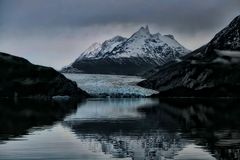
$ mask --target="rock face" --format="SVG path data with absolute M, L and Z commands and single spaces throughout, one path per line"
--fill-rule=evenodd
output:
M 25 59 L 7 54 L 3 53 L 0 53 L 0 74 L 1 72 L 0 81 L 0 97 L 6 97 L 10 98 L 17 97 L 34 97 L 39 98 L 37 97 L 43 98 L 55 96 L 60 95 L 66 95 L 71 97 L 82 98 L 87 96 L 87 93 L 78 88 L 76 83 L 69 80 L 64 76 L 56 71 L 52 68 L 35 65 L 31 64 L 30 62 Z
M 217 34 L 208 44 L 200 48 L 185 56 L 180 60 L 176 62 L 172 61 L 161 67 L 156 68 L 154 74 L 147 74 L 148 77 L 147 80 L 140 82 L 139 85 L 142 86 L 160 91 L 159 96 L 171 96 L 183 97 L 187 96 L 202 97 L 239 97 L 240 95 L 240 25 L 240 16 L 238 16 L 224 29 Z
M 62 72 L 67 73 L 78 73 L 80 72 L 96 74 L 120 74 L 135 75 L 143 73 L 146 71 L 159 65 L 165 64 L 167 62 L 173 60 L 189 53 L 189 51 L 177 42 L 172 35 L 151 34 L 148 27 L 142 27 L 129 38 L 125 38 L 120 36 L 117 36 L 101 44 L 95 43 L 84 52 L 70 65 L 62 69 Z

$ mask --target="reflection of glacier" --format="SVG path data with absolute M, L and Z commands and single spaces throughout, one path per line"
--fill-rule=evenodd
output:
M 83 102 L 75 114 L 71 114 L 73 115 L 67 117 L 65 120 L 69 120 L 73 122 L 70 123 L 74 123 L 83 122 L 83 120 L 93 120 L 96 122 L 95 120 L 112 120 L 131 119 L 135 119 L 135 120 L 140 118 L 145 115 L 143 115 L 139 112 L 138 111 L 138 106 L 143 106 L 146 104 L 153 105 L 158 103 L 158 100 L 145 98 L 140 98 L 142 99 L 136 98 L 112 98 L 108 99 L 96 98 L 91 98 L 93 99 L 86 100 L 84 104 Z
M 115 158 L 128 158 L 134 160 L 143 160 L 141 159 L 151 160 L 173 159 L 176 154 L 188 143 L 180 137 L 182 136 L 175 133 L 161 133 L 160 131 L 153 133 L 146 133 L 141 135 L 135 136 L 121 136 L 121 133 L 114 135 L 105 136 L 103 135 L 88 135 L 78 134 L 78 138 L 82 141 L 87 141 L 89 145 L 88 148 L 94 152 L 99 151 L 97 152 L 102 152 L 106 154 L 111 154 Z
M 176 126 L 174 119 L 174 121 L 166 115 L 161 116 L 156 113 L 152 114 L 149 116 L 138 111 L 138 108 L 144 104 L 152 105 L 156 105 L 156 101 L 149 99 L 127 99 L 120 101 L 116 99 L 114 100 L 92 101 L 88 101 L 79 108 L 75 115 L 66 118 L 62 125 L 69 127 L 77 136 L 82 141 L 87 142 L 89 149 L 95 152 L 102 152 L 110 155 L 114 158 L 118 158 L 140 160 L 144 159 L 147 160 L 153 160 L 172 159 L 187 143 L 185 139 L 181 138 L 180 134 L 174 130 L 173 133 L 158 129 L 164 126 L 167 120 L 169 127 Z
M 136 100 L 127 100 L 123 101 L 124 105 L 120 105 L 121 102 L 117 100 L 89 101 L 79 107 L 76 114 L 68 117 L 62 124 L 67 127 L 82 141 L 87 142 L 89 149 L 95 152 L 107 154 L 113 158 L 143 160 L 153 160 L 186 159 L 191 160 L 199 158 L 200 159 L 213 160 L 217 159 L 221 160 L 240 159 L 240 110 L 238 101 L 208 101 L 203 103 L 203 101 L 189 101 L 181 100 L 175 101 L 171 99 L 171 103 L 158 103 L 154 100 L 144 99 L 138 101 Z

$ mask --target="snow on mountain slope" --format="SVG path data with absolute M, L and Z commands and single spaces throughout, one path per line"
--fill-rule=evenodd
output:
M 126 40 L 127 40 L 126 38 L 119 36 L 117 36 L 109 40 L 107 40 L 103 43 L 102 44 L 98 43 L 95 43 L 93 44 L 78 57 L 76 61 L 79 61 L 83 59 L 98 59 L 106 56 L 105 53 L 109 53 L 110 52 L 118 45 L 122 43 Z
M 77 58 L 77 62 L 78 61 L 82 59 L 95 58 L 100 51 L 102 46 L 100 43 L 95 43 L 93 44 L 78 57 L 80 58 Z
M 127 58 L 134 57 L 149 57 L 155 60 L 160 66 L 162 62 L 163 61 L 167 61 L 184 55 L 189 52 L 189 51 L 182 46 L 175 40 L 173 36 L 171 38 L 168 36 L 164 36 L 159 33 L 155 34 L 152 35 L 149 30 L 148 27 L 144 28 L 142 27 L 139 31 L 134 34 L 122 45 L 117 46 L 112 52 L 112 56 L 111 54 L 110 57 L 115 58 L 119 58 L 123 57 Z
M 100 52 L 96 58 L 106 57 L 108 56 L 104 53 L 108 53 L 110 52 L 117 46 L 121 44 L 127 40 L 128 39 L 120 36 L 117 36 L 113 38 L 104 42 L 102 45 L 102 48 Z
M 70 66 L 72 67 L 65 67 L 62 72 L 68 73 L 74 71 L 73 67 L 86 73 L 122 74 L 135 75 L 142 73 L 159 65 L 165 64 L 166 62 L 174 60 L 191 52 L 184 47 L 175 40 L 174 36 L 170 35 L 161 35 L 160 33 L 152 34 L 150 32 L 148 26 L 145 27 L 142 27 L 129 38 L 125 38 L 120 36 L 117 36 L 109 40 L 107 40 L 101 44 L 97 43 L 93 44 L 91 47 L 81 54 L 79 58 L 73 63 Z M 68 72 L 68 68 L 70 71 Z M 130 70 L 126 69 L 129 68 Z
M 109 57 L 107 58 L 119 58 L 142 57 L 159 58 L 164 60 L 164 58 L 168 58 L 177 57 L 184 55 L 189 52 L 189 51 L 177 42 L 172 35 L 166 35 L 164 36 L 159 33 L 155 34 L 152 35 L 149 30 L 148 26 L 144 27 L 146 28 L 142 27 L 128 39 L 120 36 L 117 36 L 109 40 L 105 41 L 102 45 L 98 43 L 94 43 L 91 47 L 84 52 L 82 54 L 77 60 L 80 60 L 84 58 L 92 58 L 96 59 Z

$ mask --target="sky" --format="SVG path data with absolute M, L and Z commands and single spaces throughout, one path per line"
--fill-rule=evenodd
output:
M 129 37 L 142 26 L 148 25 L 151 33 L 173 34 L 177 40 L 188 49 L 193 50 L 207 43 L 216 33 L 229 24 L 232 19 L 240 14 L 240 0 L 146 0 L 0 0 L 0 51 L 23 57 L 35 64 L 50 66 L 56 69 L 60 69 L 74 61 L 78 56 L 92 44 L 96 42 L 102 42 L 117 35 Z

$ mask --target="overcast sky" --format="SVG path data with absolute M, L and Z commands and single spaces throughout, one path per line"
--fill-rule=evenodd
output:
M 208 42 L 215 34 L 229 23 L 235 16 L 240 15 L 240 0 L 0 0 L 0 51 L 9 53 L 26 58 L 36 64 L 51 66 L 58 69 L 70 63 L 94 42 L 101 42 L 114 36 L 119 35 L 128 37 L 142 26 L 148 25 L 152 33 L 160 32 L 162 34 L 173 34 L 179 42 L 189 49 L 193 50 Z

